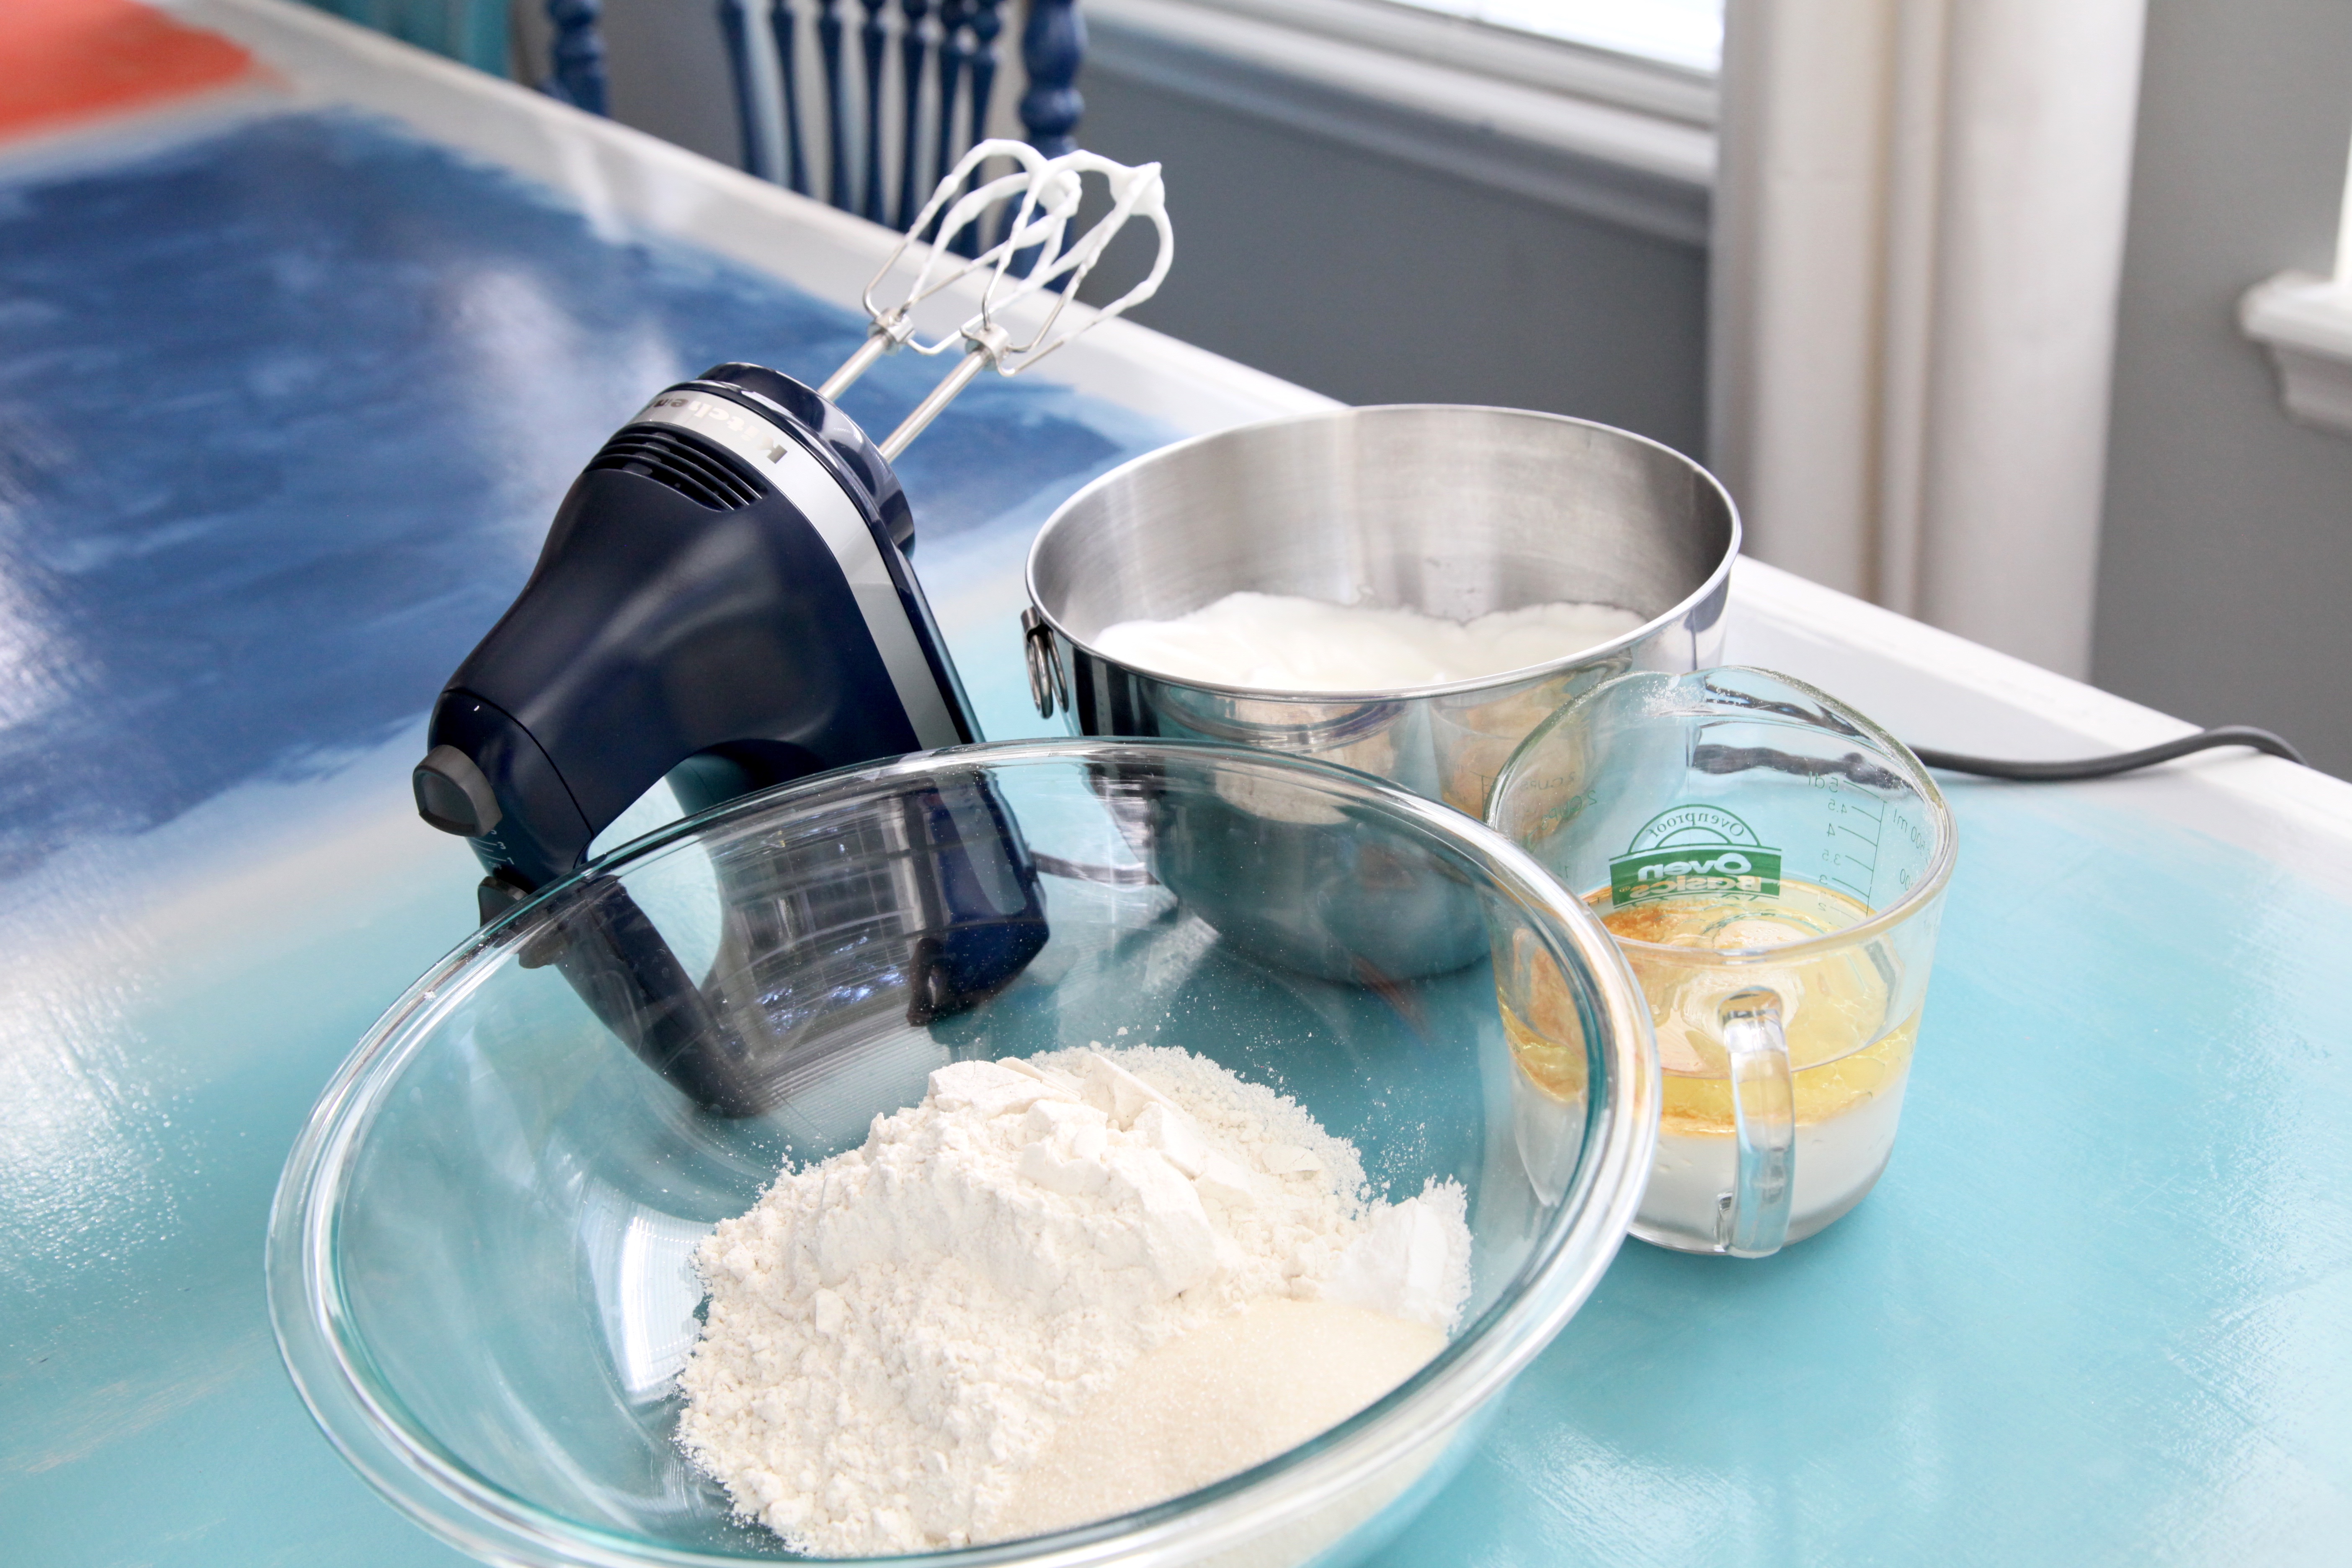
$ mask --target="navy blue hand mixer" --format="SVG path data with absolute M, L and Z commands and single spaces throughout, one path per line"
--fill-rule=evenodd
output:
M 486 924 L 583 866 L 594 838 L 662 779 L 689 813 L 824 771 L 982 738 L 910 563 L 915 521 L 891 461 L 982 370 L 1013 375 L 1155 291 L 1173 255 L 1158 164 L 1129 168 L 1082 151 L 1049 159 L 1022 142 L 983 142 L 949 174 L 864 293 L 872 330 L 858 351 L 817 388 L 759 365 L 730 363 L 660 392 L 598 450 L 560 505 L 534 571 L 512 605 L 451 677 L 437 701 L 414 784 L 418 812 L 433 826 L 467 838 L 486 870 L 478 900 Z M 871 909 L 812 908 L 787 866 L 736 869 L 719 895 L 730 920 L 758 919 L 820 942 L 852 925 L 900 945 L 913 1025 L 970 1007 L 1014 978 L 1047 938 L 1035 868 L 1009 811 L 983 782 L 959 784 L 946 772 L 937 787 L 909 797 Z M 556 966 L 604 1024 L 698 1104 L 724 1114 L 755 1114 L 777 1098 L 779 1040 L 760 1008 L 761 974 L 692 976 L 646 914 L 615 886 L 574 909 L 522 961 Z M 953 370 L 877 445 L 835 402 L 881 354 L 902 348 L 929 355 L 962 350 Z M 1139 217 L 1156 229 L 1157 256 L 1143 282 L 1066 328 L 1067 301 L 1122 226 Z M 927 341 L 916 329 L 917 310 L 976 280 L 978 312 Z M 1109 212 L 1081 230 L 1076 222 L 1087 173 L 1108 182 Z M 904 298 L 885 307 L 875 297 L 913 253 L 920 258 Z M 965 258 L 954 242 L 993 224 L 1003 237 Z M 957 194 L 989 159 L 1011 160 L 1013 171 Z

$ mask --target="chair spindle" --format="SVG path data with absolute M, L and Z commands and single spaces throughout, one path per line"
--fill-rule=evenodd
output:
M 837 207 L 849 210 L 852 203 L 846 150 L 846 121 L 844 110 L 845 84 L 843 56 L 845 23 L 840 10 L 845 0 L 820 0 L 818 31 L 826 80 L 826 116 L 828 133 L 828 184 L 825 199 Z
M 551 49 L 551 75 L 541 85 L 543 91 L 584 110 L 600 115 L 607 114 L 607 79 L 604 49 L 600 29 L 602 0 L 546 0 L 545 12 L 554 31 Z
M 918 185 L 921 147 L 919 130 L 922 83 L 930 44 L 926 26 L 931 0 L 898 0 L 904 26 L 900 37 L 901 80 L 903 89 L 901 163 L 898 207 L 894 226 L 903 229 L 911 225 L 925 195 Z
M 784 121 L 783 137 L 789 188 L 801 195 L 810 194 L 803 144 L 800 84 L 797 63 L 799 10 L 794 0 L 776 0 L 769 16 L 779 66 Z
M 746 172 L 761 179 L 773 179 L 757 115 L 756 77 L 751 54 L 751 31 L 745 8 L 757 0 L 716 0 L 719 20 L 735 89 L 737 115 L 741 141 L 741 165 Z
M 971 0 L 971 27 L 973 43 L 969 59 L 970 90 L 968 146 L 986 138 L 995 78 L 1000 62 L 998 40 L 1003 29 L 1002 0 Z M 979 253 L 982 237 L 980 224 L 974 223 L 958 234 L 955 247 L 960 254 L 972 257 Z M 1010 224 L 1012 216 L 1008 213 L 1003 221 Z
M 971 58 L 971 26 L 974 7 L 971 0 L 939 0 L 938 12 L 940 32 L 938 54 L 938 112 L 936 121 L 936 170 L 940 178 L 953 166 L 957 154 L 955 130 L 959 89 Z
M 863 197 L 857 209 L 864 216 L 879 223 L 887 220 L 883 199 L 882 100 L 886 48 L 889 34 L 883 15 L 890 0 L 862 0 L 866 17 L 861 30 L 865 86 L 864 122 L 865 130 Z
M 1087 34 L 1075 0 L 1032 0 L 1022 39 L 1023 60 L 1030 81 L 1017 110 L 1031 144 L 1048 156 L 1058 156 L 1076 149 L 1074 132 L 1083 111 L 1084 100 L 1075 82 L 1084 57 Z
M 1074 132 L 1083 109 L 1083 97 L 1074 83 L 1083 58 L 1086 39 L 1084 25 L 1073 0 L 1031 0 L 1022 36 L 1022 56 L 1029 84 L 1016 109 L 1029 143 L 1051 158 L 1076 150 Z M 1037 253 L 1033 247 L 1015 254 L 1013 269 L 1025 272 Z M 1051 286 L 1058 292 L 1069 287 L 1066 278 Z

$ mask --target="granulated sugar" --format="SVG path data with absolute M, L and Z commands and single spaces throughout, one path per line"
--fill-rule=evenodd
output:
M 980 1542 L 1135 1507 L 1257 1462 L 1375 1399 L 1440 1348 L 1469 1289 L 1463 1190 L 1446 1183 L 1401 1205 L 1371 1197 L 1356 1152 L 1289 1100 L 1180 1049 L 1146 1047 L 953 1065 L 935 1072 L 922 1104 L 877 1120 L 865 1146 L 779 1179 L 751 1213 L 720 1225 L 697 1254 L 710 1297 L 705 1331 L 685 1372 L 680 1441 L 746 1514 L 820 1556 L 910 1552 Z M 1123 1431 L 1122 1466 L 1167 1489 L 1150 1497 L 1081 1458 L 1112 1430 Z M 1233 1398 L 1227 1368 L 1297 1368 Z M 1317 1302 L 1305 1319 L 1262 1304 Z
M 1444 1334 L 1430 1325 L 1329 1300 L 1271 1300 L 1180 1335 L 1139 1359 L 1100 1394 L 1024 1473 L 1001 1524 L 1006 1536 L 1034 1535 L 1137 1509 L 1196 1489 L 1285 1451 L 1343 1420 L 1410 1376 L 1444 1347 Z

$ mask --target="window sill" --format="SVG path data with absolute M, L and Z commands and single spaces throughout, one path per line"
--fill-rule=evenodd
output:
M 2337 290 L 2332 280 L 2289 270 L 2252 288 L 2241 300 L 2238 317 L 2244 334 L 2267 347 L 2279 373 L 2282 399 L 2289 415 L 2302 424 L 2352 435 L 2352 297 Z
M 1088 68 L 1685 244 L 1705 245 L 1716 153 L 1714 83 L 1694 74 L 1364 0 L 1253 0 L 1245 12 L 1212 0 L 1086 0 L 1090 45 Z

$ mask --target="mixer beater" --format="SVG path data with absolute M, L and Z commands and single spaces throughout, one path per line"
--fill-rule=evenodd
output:
M 883 457 L 894 459 L 983 368 L 1012 376 L 1033 365 L 1089 328 L 1153 297 L 1172 262 L 1173 244 L 1159 163 L 1128 167 L 1082 149 L 1050 159 L 1018 141 L 992 140 L 978 142 L 947 175 L 862 293 L 862 302 L 873 323 L 867 341 L 818 388 L 821 396 L 835 400 L 882 354 L 902 347 L 933 357 L 961 342 L 964 359 L 878 446 Z M 1088 321 L 1047 341 L 1076 290 L 1125 226 L 1138 216 L 1150 222 L 1158 238 L 1154 260 L 1144 279 L 1109 304 L 1097 308 Z M 979 313 L 929 343 L 916 335 L 915 308 L 966 279 L 985 273 Z M 887 308 L 875 295 L 952 198 L 903 298 Z M 1071 240 L 1067 237 L 1083 195 L 1082 176 L 1101 174 L 1109 186 L 1110 210 Z M 982 226 L 990 214 L 1009 202 L 1013 206 L 1003 237 L 968 259 L 952 252 L 954 237 Z M 1024 342 L 1017 342 L 999 315 L 1050 289 L 1052 307 Z M 1018 169 L 956 197 L 967 179 L 990 158 L 1011 158 Z

